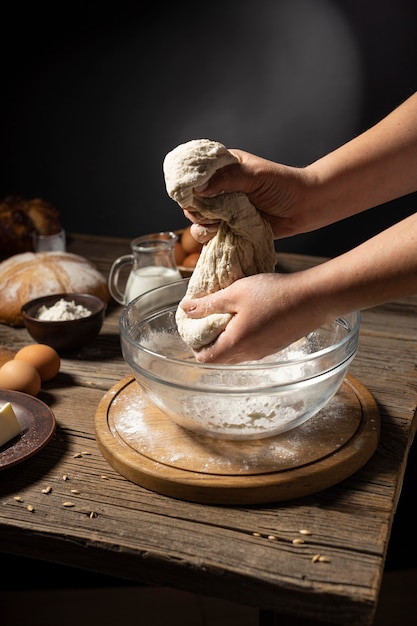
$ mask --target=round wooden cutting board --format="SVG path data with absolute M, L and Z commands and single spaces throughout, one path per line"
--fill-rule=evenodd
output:
M 248 441 L 223 440 L 194 433 L 175 424 L 169 417 L 148 401 L 140 386 L 132 376 L 124 378 L 107 392 L 98 405 L 95 420 L 96 437 L 100 451 L 111 466 L 122 475 L 136 484 L 165 495 L 185 500 L 209 504 L 234 505 L 257 504 L 287 500 L 317 492 L 340 482 L 360 469 L 374 453 L 379 442 L 380 420 L 378 407 L 370 392 L 356 379 L 348 375 L 334 398 L 315 416 L 300 426 L 274 437 Z

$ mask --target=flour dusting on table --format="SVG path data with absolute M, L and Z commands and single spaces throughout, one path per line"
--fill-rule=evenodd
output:
M 355 431 L 350 432 L 351 424 L 347 427 L 345 418 L 349 410 L 344 393 L 337 394 L 320 413 L 298 427 L 274 437 L 244 441 L 232 441 L 201 435 L 181 427 L 169 420 L 168 431 L 164 415 L 164 437 L 162 437 L 155 411 L 148 412 L 149 403 L 137 382 L 132 382 L 131 389 L 128 394 L 116 396 L 112 404 L 112 413 L 111 428 L 128 446 L 145 456 L 171 466 L 186 469 L 194 469 L 194 462 L 196 455 L 201 461 L 200 471 L 209 473 L 242 474 L 253 474 L 292 468 L 301 466 L 321 458 L 344 444 Z

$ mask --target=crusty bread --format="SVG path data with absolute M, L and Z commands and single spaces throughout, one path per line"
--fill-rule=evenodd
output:
M 12 256 L 0 263 L 0 322 L 15 326 L 23 326 L 21 307 L 27 302 L 38 297 L 55 293 L 62 293 L 79 292 L 93 294 L 108 302 L 110 298 L 106 280 L 93 263 L 81 256 L 65 252 L 26 252 Z

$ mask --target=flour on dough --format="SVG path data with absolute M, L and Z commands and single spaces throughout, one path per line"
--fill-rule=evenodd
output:
M 217 170 L 237 161 L 236 157 L 225 148 L 221 143 L 205 139 L 188 141 L 178 146 L 166 155 L 163 166 L 166 186 L 169 196 L 183 206 L 196 208 L 205 218 L 221 220 L 217 233 L 208 243 L 204 245 L 195 269 L 190 279 L 184 299 L 206 295 L 224 288 L 240 278 L 258 273 L 269 273 L 274 271 L 276 256 L 271 225 L 263 219 L 244 193 L 231 193 L 204 199 L 194 196 L 193 189 L 207 182 Z M 196 351 L 214 341 L 226 327 L 232 316 L 228 314 L 211 314 L 201 319 L 192 319 L 185 314 L 180 303 L 176 316 L 178 330 L 185 343 Z

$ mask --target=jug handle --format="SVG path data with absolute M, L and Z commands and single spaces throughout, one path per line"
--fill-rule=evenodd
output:
M 119 285 L 119 278 L 120 272 L 122 268 L 128 265 L 133 265 L 134 259 L 133 255 L 129 254 L 120 257 L 116 259 L 112 265 L 109 273 L 108 282 L 108 286 L 111 296 L 120 304 L 124 305 L 125 301 L 125 294 L 120 290 Z

